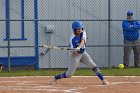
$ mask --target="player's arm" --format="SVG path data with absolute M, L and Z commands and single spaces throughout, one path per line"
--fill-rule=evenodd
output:
M 81 48 L 85 45 L 87 37 L 86 38 L 86 33 L 87 32 L 83 31 L 83 36 L 79 45 L 78 48 Z
M 123 21 L 122 26 L 124 30 L 131 31 L 133 29 L 130 25 L 130 23 L 129 25 L 127 21 Z
M 78 48 L 82 48 L 86 42 L 86 38 L 83 38 L 80 43 L 78 47 Z
M 136 23 L 134 25 L 134 29 L 140 29 L 140 24 L 137 20 Z

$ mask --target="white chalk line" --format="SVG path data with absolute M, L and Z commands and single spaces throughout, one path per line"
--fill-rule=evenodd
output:
M 7 80 L 9 81 L 2 80 L 4 81 L 0 81 L 0 83 L 8 83 L 6 82 L 12 83 L 16 83 L 15 85 L 11 86 L 12 85 L 8 86 L 1 86 L 0 84 L 0 89 L 13 90 L 17 90 L 21 91 L 19 90 L 23 91 L 21 90 L 32 91 L 32 90 L 39 91 L 43 91 L 58 92 L 73 93 L 81 93 L 79 92 L 74 92 L 76 91 L 88 88 L 86 87 L 76 87 L 72 88 L 68 87 L 64 86 L 66 87 L 61 86 L 63 87 L 58 86 L 60 87 L 50 85 L 42 86 L 41 86 L 38 84 L 33 84 L 37 82 L 33 81 L 13 81 Z M 110 84 L 108 85 L 92 85 L 94 86 L 103 87 L 112 85 L 125 84 L 129 84 L 127 83 L 131 84 L 129 83 L 136 84 L 134 83 L 140 84 L 140 82 L 110 82 Z M 21 76 L 19 77 L 0 77 L 3 78 L 26 78 L 41 77 L 51 77 L 49 76 Z M 116 77 L 129 77 L 131 78 L 140 77 L 140 76 L 104 76 L 107 77 L 111 78 Z M 74 77 L 78 78 L 77 77 L 83 78 L 92 77 L 96 77 L 97 79 L 97 76 L 72 76 Z M 64 89 L 65 88 L 67 89 Z
M 13 77 L 15 76 L 11 77 L 0 77 L 3 78 L 36 78 L 34 77 L 42 78 L 43 77 L 50 78 L 50 76 L 19 76 Z M 103 76 L 106 77 L 112 78 L 115 77 L 132 77 L 130 78 L 140 77 L 140 76 Z M 76 77 L 77 78 L 78 77 L 82 78 L 86 78 L 89 77 L 87 78 L 92 77 L 94 78 L 98 76 L 71 76 L 75 78 Z
M 108 86 L 113 85 L 126 84 L 140 84 L 140 82 L 108 82 L 111 84 L 105 85 L 93 85 L 96 86 Z
M 22 90 L 27 91 L 44 91 L 57 92 L 72 93 L 81 93 L 79 92 L 74 92 L 76 91 L 84 89 L 86 89 L 86 87 L 68 87 L 64 86 L 66 87 L 62 86 L 62 87 L 60 86 L 56 87 L 58 86 L 50 85 L 42 86 L 38 84 L 34 84 L 38 82 L 34 81 L 8 81 L 10 80 L 7 81 L 3 80 L 5 81 L 1 81 L 0 83 L 12 83 L 16 85 L 14 85 L 4 86 L 0 85 L 0 90 L 9 90 L 24 91 Z
M 84 87 L 79 87 L 75 88 L 77 87 L 73 88 L 68 88 L 68 90 L 67 87 L 58 87 L 46 86 L 31 86 L 33 87 L 29 86 L 31 87 L 27 86 L 26 87 L 24 86 L 0 86 L 0 90 L 3 90 L 1 89 L 6 90 L 11 90 L 24 91 L 22 90 L 27 91 L 46 91 L 55 92 L 59 92 L 72 93 L 81 93 L 79 92 L 74 92 L 77 90 L 78 91 L 79 90 L 86 89 L 86 87 L 82 88 Z M 65 88 L 66 88 L 67 89 L 63 89 Z

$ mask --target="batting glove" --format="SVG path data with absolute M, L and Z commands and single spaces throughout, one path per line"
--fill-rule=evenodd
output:
M 81 49 L 78 47 L 73 50 L 78 51 Z

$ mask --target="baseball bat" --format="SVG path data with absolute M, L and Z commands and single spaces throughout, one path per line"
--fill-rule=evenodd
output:
M 57 50 L 76 50 L 73 48 L 65 47 L 53 46 L 43 45 L 44 48 L 52 49 Z

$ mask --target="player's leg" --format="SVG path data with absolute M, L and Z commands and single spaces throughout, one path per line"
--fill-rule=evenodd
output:
M 134 67 L 138 67 L 139 69 L 140 65 L 140 57 L 139 53 L 140 49 L 139 51 L 140 47 L 139 49 L 140 45 L 139 47 L 139 41 L 136 41 L 135 44 L 134 48 L 133 46 L 134 54 Z
M 63 73 L 57 74 L 59 75 L 54 76 L 55 81 L 56 80 L 64 78 L 70 78 L 74 73 L 76 69 L 79 62 L 77 61 L 71 61 L 73 62 L 69 62 L 69 64 L 68 71 Z
M 79 63 L 83 55 L 81 54 L 77 54 L 79 55 L 73 56 L 71 57 L 71 61 L 69 63 L 68 69 L 66 73 L 68 77 L 70 77 L 74 74 Z
M 85 53 L 84 51 L 84 54 L 80 62 L 81 62 L 91 68 L 92 70 L 98 77 L 102 82 L 102 83 L 106 85 L 107 84 L 109 84 L 109 82 L 105 80 L 100 70 L 96 65 L 86 51 Z
M 79 54 L 75 56 L 71 56 L 71 62 L 70 60 L 67 72 L 62 73 L 55 76 L 53 78 L 52 82 L 54 82 L 60 79 L 65 78 L 69 78 L 73 75 L 75 71 L 82 56 L 82 55 Z
M 132 50 L 132 46 L 130 45 L 134 44 L 128 41 L 124 41 L 124 46 L 123 50 L 124 50 L 123 63 L 125 67 L 129 67 L 130 55 Z

